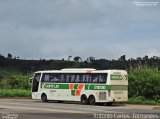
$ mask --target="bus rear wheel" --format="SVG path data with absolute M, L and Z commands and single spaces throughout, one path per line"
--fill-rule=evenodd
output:
M 41 97 L 41 100 L 44 102 L 48 102 L 47 97 L 47 95 L 43 93 Z
M 94 96 L 92 95 L 88 97 L 90 98 L 88 99 L 89 101 L 90 106 L 91 105 L 95 105 L 96 101 Z
M 107 102 L 106 105 L 108 106 L 112 106 L 112 102 Z
M 88 103 L 87 97 L 84 95 L 82 95 L 81 98 L 81 104 L 83 105 L 87 105 Z

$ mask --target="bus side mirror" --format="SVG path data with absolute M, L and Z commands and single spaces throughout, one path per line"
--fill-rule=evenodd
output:
M 28 82 L 31 86 L 33 78 L 33 77 L 29 79 Z

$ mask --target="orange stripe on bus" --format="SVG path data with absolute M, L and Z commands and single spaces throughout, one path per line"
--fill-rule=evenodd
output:
M 80 96 L 81 90 L 76 90 L 75 94 L 76 93 L 75 95 L 77 96 Z
M 85 84 L 79 84 L 78 87 L 79 90 L 83 90 L 82 89 L 84 85 Z
M 86 73 L 92 73 L 92 70 L 87 70 Z
M 69 89 L 72 90 L 74 89 L 74 84 L 69 84 Z

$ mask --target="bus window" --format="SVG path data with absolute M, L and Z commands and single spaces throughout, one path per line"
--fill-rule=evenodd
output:
M 106 74 L 100 74 L 99 77 L 99 83 L 105 83 L 106 82 L 106 78 L 108 78 L 104 75 Z
M 58 74 L 54 74 L 53 82 L 60 82 L 60 75 Z
M 82 76 L 82 82 L 85 83 L 86 81 L 86 77 L 84 73 Z
M 71 74 L 70 77 L 71 78 L 70 82 L 73 83 L 75 82 L 75 74 Z
M 41 82 L 50 82 L 50 74 L 43 74 Z
M 92 74 L 92 83 L 98 83 L 98 74 Z
M 100 73 L 99 78 L 99 83 L 104 83 L 105 79 L 103 74 L 102 76 Z
M 88 83 L 91 83 L 92 82 L 91 75 L 90 74 L 86 75 L 88 76 Z
M 82 82 L 85 83 L 89 83 L 91 78 L 92 77 L 88 74 L 83 74 L 82 77 Z
M 70 74 L 67 74 L 66 77 L 66 83 L 70 83 Z
M 54 82 L 54 75 L 55 74 L 51 73 L 49 75 L 49 81 L 47 82 Z
M 63 83 L 67 82 L 66 81 L 66 75 L 65 74 L 61 74 L 61 78 L 60 82 Z
M 78 73 L 76 76 L 76 80 L 75 81 L 76 83 L 80 83 L 80 75 Z

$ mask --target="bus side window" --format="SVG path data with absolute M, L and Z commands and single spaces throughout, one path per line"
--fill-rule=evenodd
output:
M 84 73 L 82 76 L 82 82 L 85 83 L 86 79 L 86 77 Z
M 78 74 L 79 76 L 79 83 L 83 83 L 83 74 Z
M 90 81 L 90 75 L 88 74 L 83 74 L 82 77 L 82 82 L 85 83 L 89 83 Z
M 85 79 L 85 83 L 89 83 L 89 75 L 87 74 Z
M 50 74 L 43 74 L 42 78 L 42 82 L 50 82 Z
M 50 80 L 50 82 L 54 82 L 54 74 L 50 74 L 49 78 Z
M 54 82 L 60 82 L 60 75 L 59 74 L 55 74 L 54 77 Z
M 105 75 L 107 74 L 100 74 L 99 77 L 99 83 L 106 83 L 107 76 Z
M 103 77 L 100 73 L 99 78 L 99 83 L 103 83 Z
M 76 80 L 75 81 L 76 83 L 80 83 L 80 75 L 78 73 L 76 76 Z
M 71 74 L 70 77 L 70 82 L 73 83 L 75 82 L 75 74 Z
M 97 74 L 93 74 L 92 77 L 92 83 L 98 83 L 98 75 Z
M 66 83 L 70 83 L 70 74 L 67 74 L 66 77 Z
M 65 74 L 61 74 L 61 78 L 60 82 L 62 83 L 66 83 L 66 75 Z
M 88 74 L 88 83 L 91 83 L 92 82 L 91 75 L 92 74 Z

